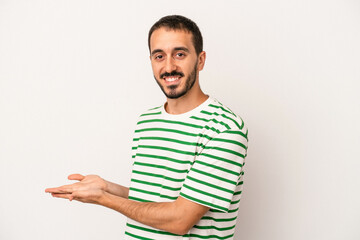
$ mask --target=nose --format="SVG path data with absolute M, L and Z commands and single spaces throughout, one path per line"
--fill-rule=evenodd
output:
M 169 73 L 173 72 L 172 71 L 176 70 L 176 68 L 177 68 L 173 58 L 172 57 L 168 57 L 165 64 L 165 68 L 164 70 Z

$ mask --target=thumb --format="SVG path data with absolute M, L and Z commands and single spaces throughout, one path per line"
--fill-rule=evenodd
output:
M 72 174 L 68 176 L 68 179 L 71 180 L 76 180 L 81 181 L 86 177 L 80 174 Z

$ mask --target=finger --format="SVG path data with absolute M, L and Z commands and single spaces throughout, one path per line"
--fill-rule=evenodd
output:
M 50 189 L 45 191 L 47 192 L 45 193 L 57 193 L 61 194 L 72 193 L 69 191 L 67 191 L 59 189 Z
M 71 180 L 76 180 L 81 181 L 86 177 L 80 174 L 72 174 L 68 176 L 68 179 Z
M 52 193 L 69 193 L 73 192 L 75 188 L 74 189 L 74 184 L 69 184 L 71 185 L 64 185 L 59 187 L 51 188 L 46 189 L 45 192 Z
M 72 201 L 72 197 L 70 193 L 65 194 L 61 193 L 53 193 L 51 194 L 53 197 L 67 199 L 71 200 L 70 199 L 70 197 Z
M 57 188 L 49 188 L 45 189 L 45 192 L 48 193 L 66 193 L 64 190 L 59 187 L 55 187 Z

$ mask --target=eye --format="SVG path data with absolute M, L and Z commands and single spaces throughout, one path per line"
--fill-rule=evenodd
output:
M 159 52 L 155 53 L 154 53 L 151 58 L 153 60 L 151 61 L 155 61 L 159 62 L 165 59 L 165 57 L 163 53 Z
M 154 59 L 158 61 L 161 61 L 163 59 L 163 55 L 159 54 L 155 56 L 154 55 Z
M 175 58 L 180 59 L 184 58 L 185 56 L 186 55 L 182 52 L 178 52 L 177 54 L 176 52 Z

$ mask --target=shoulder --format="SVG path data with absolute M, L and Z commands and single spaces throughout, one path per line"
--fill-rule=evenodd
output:
M 217 129 L 221 130 L 221 132 L 226 131 L 240 131 L 244 133 L 245 134 L 247 134 L 247 127 L 242 117 L 234 112 L 228 107 L 223 104 L 219 101 L 217 99 L 213 98 L 206 107 L 201 113 L 204 115 L 207 115 L 207 119 L 217 125 Z
M 159 115 L 161 115 L 163 106 L 161 105 L 159 106 L 148 109 L 144 111 L 138 116 L 138 120 L 137 123 L 138 123 L 145 120 L 151 119 L 158 116 Z
M 153 115 L 157 115 L 161 114 L 162 108 L 164 106 L 160 105 L 162 106 L 159 106 L 148 109 L 142 113 L 139 117 L 141 118 L 142 117 Z
M 205 149 L 228 149 L 224 151 L 230 154 L 230 152 L 245 159 L 248 145 L 248 129 L 242 117 L 234 112 L 229 108 L 216 99 L 213 99 L 201 112 L 202 114 L 207 116 L 207 124 L 206 129 L 208 129 L 211 137 L 204 145 L 206 145 Z

